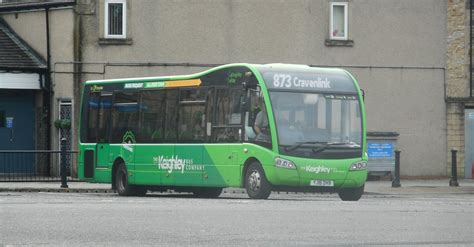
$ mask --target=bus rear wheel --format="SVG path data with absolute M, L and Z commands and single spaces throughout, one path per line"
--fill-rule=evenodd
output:
M 117 193 L 121 196 L 142 196 L 146 195 L 147 191 L 147 188 L 142 186 L 130 185 L 128 182 L 128 173 L 124 163 L 119 163 L 118 166 L 116 170 L 115 177 L 115 186 Z
M 358 201 L 362 196 L 364 192 L 364 187 L 365 185 L 360 186 L 362 187 L 354 188 L 344 188 L 339 190 L 338 193 L 339 196 L 341 200 L 346 201 Z
M 196 188 L 192 190 L 194 196 L 201 198 L 215 198 L 219 197 L 222 192 L 223 188 Z
M 254 162 L 249 165 L 246 171 L 245 180 L 245 186 L 248 196 L 253 199 L 267 199 L 271 193 L 271 185 L 266 178 L 263 169 L 259 163 Z

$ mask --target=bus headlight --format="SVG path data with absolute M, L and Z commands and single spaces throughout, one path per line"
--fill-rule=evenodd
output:
M 367 168 L 367 162 L 365 161 L 359 161 L 357 162 L 356 162 L 351 165 L 349 170 L 351 171 L 362 170 Z
M 291 169 L 296 169 L 296 167 L 294 163 L 288 160 L 280 158 L 277 157 L 275 160 L 275 166 L 277 167 Z

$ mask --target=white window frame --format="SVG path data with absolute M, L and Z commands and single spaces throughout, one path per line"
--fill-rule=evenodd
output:
M 330 39 L 335 40 L 348 40 L 348 3 L 346 2 L 331 2 L 330 7 L 330 22 L 329 33 Z M 333 36 L 333 19 L 334 15 L 333 10 L 334 10 L 334 6 L 343 6 L 344 8 L 344 35 L 343 37 L 339 36 Z
M 126 0 L 105 0 L 104 9 L 104 37 L 106 38 L 119 39 L 124 39 L 126 38 L 127 28 L 126 30 L 127 24 L 127 5 Z M 109 4 L 116 4 L 118 3 L 123 5 L 122 22 L 122 35 L 113 35 L 108 33 L 109 27 Z

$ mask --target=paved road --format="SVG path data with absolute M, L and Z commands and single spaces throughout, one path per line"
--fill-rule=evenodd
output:
M 125 198 L 110 194 L 22 193 L 12 192 L 1 192 L 0 197 L 0 245 L 63 245 L 72 246 L 108 245 L 112 246 L 149 245 L 176 246 L 188 245 L 197 246 L 231 246 L 235 245 L 282 246 L 306 245 L 311 246 L 358 246 L 379 245 L 411 246 L 416 245 L 433 246 L 474 246 L 474 194 L 442 195 L 420 195 L 402 196 L 366 195 L 358 202 L 343 202 L 335 195 L 272 194 L 269 200 L 258 201 L 248 199 L 245 194 L 224 194 L 220 199 L 198 199 L 183 195 L 172 195 L 154 194 L 141 198 Z

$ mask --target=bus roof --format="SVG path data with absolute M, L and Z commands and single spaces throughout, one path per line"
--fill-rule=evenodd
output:
M 118 83 L 141 82 L 149 82 L 169 80 L 180 80 L 191 79 L 199 77 L 221 69 L 235 67 L 252 67 L 252 64 L 242 63 L 235 63 L 223 65 L 216 67 L 203 71 L 197 73 L 184 75 L 159 76 L 155 77 L 148 77 L 126 78 L 113 79 L 95 80 L 90 80 L 85 82 L 85 84 L 97 84 Z
M 219 70 L 235 67 L 246 67 L 254 73 L 264 81 L 268 89 L 273 90 L 308 91 L 316 91 L 341 92 L 352 93 L 357 92 L 357 87 L 352 76 L 345 69 L 335 68 L 329 68 L 313 67 L 306 65 L 276 63 L 270 64 L 259 64 L 236 63 L 219 66 L 198 73 L 186 75 L 164 76 L 156 77 L 128 78 L 86 81 L 86 85 L 93 84 L 134 83 L 157 83 L 167 81 L 186 80 L 190 80 L 198 78 Z

